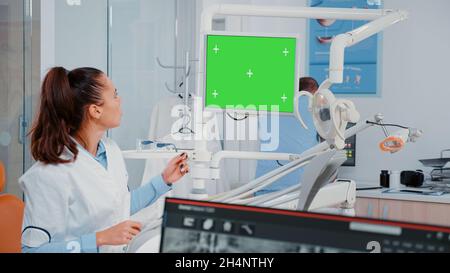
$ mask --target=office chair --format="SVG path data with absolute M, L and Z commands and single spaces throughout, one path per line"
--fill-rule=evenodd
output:
M 24 203 L 14 195 L 6 194 L 1 194 L 4 190 L 6 182 L 6 178 L 5 169 L 3 164 L 0 160 L 0 253 L 21 253 L 21 239 L 22 225 L 24 210 Z

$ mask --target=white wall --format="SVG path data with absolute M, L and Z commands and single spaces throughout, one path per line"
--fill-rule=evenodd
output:
M 43 79 L 48 69 L 55 65 L 55 4 L 54 0 L 41 1 L 41 49 L 41 64 L 40 68 L 41 74 L 41 78 Z
M 439 157 L 440 150 L 450 147 L 450 113 L 449 109 L 450 95 L 449 88 L 445 85 L 445 81 L 448 77 L 450 58 L 450 18 L 447 13 L 450 8 L 450 0 L 436 0 L 432 1 L 414 0 L 407 1 L 397 0 L 385 0 L 385 8 L 404 9 L 410 11 L 410 19 L 384 31 L 383 44 L 381 98 L 375 98 L 353 99 L 362 115 L 368 116 L 374 113 L 381 112 L 385 114 L 386 122 L 393 122 L 423 129 L 426 135 L 415 144 L 409 144 L 404 151 L 394 155 L 381 153 L 376 146 L 383 137 L 381 129 L 372 128 L 361 134 L 358 139 L 357 158 L 357 168 L 343 168 L 342 175 L 361 180 L 378 181 L 380 169 L 399 170 L 420 168 L 425 170 L 418 159 Z
M 63 66 L 68 69 L 73 69 L 79 67 L 95 67 L 103 71 L 107 71 L 107 0 L 85 1 L 80 1 L 81 5 L 69 5 L 68 2 L 73 3 L 77 1 L 45 0 L 41 2 L 42 19 L 41 24 L 41 73 L 43 77 L 50 68 L 54 66 Z
M 163 64 L 170 65 L 175 65 L 175 1 L 159 0 L 122 1 L 116 0 L 109 2 L 112 6 L 114 15 L 110 35 L 112 45 L 111 62 L 111 77 L 117 88 L 122 100 L 123 115 L 121 126 L 111 131 L 111 136 L 123 150 L 136 149 L 136 139 L 144 139 L 148 137 L 151 116 L 154 106 L 163 98 L 172 94 L 166 90 L 165 82 L 173 89 L 174 83 L 174 69 L 162 69 L 157 63 L 156 58 L 160 59 Z M 126 160 L 127 167 L 129 174 L 129 185 L 132 190 L 141 184 L 145 161 L 137 160 Z M 178 80 L 182 74 L 178 72 Z M 180 60 L 184 58 L 176 58 Z

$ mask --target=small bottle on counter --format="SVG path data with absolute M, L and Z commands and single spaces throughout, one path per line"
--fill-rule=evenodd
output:
M 382 170 L 380 176 L 380 186 L 384 188 L 389 188 L 390 186 L 390 178 L 389 171 L 385 170 Z
M 391 171 L 390 176 L 390 188 L 393 189 L 399 189 L 401 186 L 401 172 L 399 171 Z

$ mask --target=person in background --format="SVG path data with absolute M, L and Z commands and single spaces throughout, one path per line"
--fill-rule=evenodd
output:
M 299 104 L 300 112 L 309 130 L 303 128 L 297 118 L 290 116 L 280 116 L 279 136 L 280 138 L 278 150 L 269 152 L 300 154 L 316 145 L 318 143 L 317 134 L 311 115 L 308 111 L 308 99 L 305 97 L 301 97 Z M 301 178 L 304 170 L 301 168 L 279 179 L 274 183 L 255 193 L 255 195 L 260 195 L 282 190 L 301 182 Z M 265 161 L 259 160 L 257 166 L 256 177 L 259 177 L 289 162 L 271 161 Z M 299 91 L 307 91 L 314 95 L 317 91 L 319 86 L 316 80 L 311 77 L 304 77 L 299 80 Z
M 299 81 L 299 91 L 307 91 L 311 93 L 313 95 L 318 91 L 319 85 L 317 81 L 314 78 L 310 77 L 302 77 Z

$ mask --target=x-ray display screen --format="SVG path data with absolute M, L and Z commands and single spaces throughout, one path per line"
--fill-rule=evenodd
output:
M 450 249 L 450 228 L 380 220 L 311 213 L 307 212 L 293 211 L 228 204 L 166 198 L 160 251 L 164 253 L 330 253 L 360 252 L 371 253 L 441 252 L 448 253 Z

